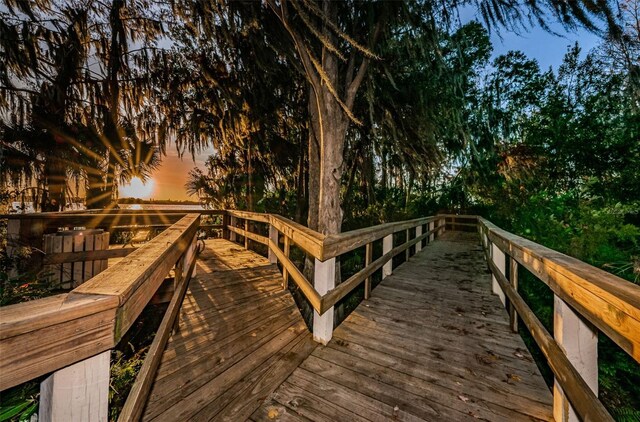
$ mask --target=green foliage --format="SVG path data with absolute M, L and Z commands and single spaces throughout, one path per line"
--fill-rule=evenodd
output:
M 130 351 L 126 354 L 120 350 L 116 350 L 112 351 L 110 372 L 109 409 L 109 416 L 110 420 L 116 420 L 121 410 L 134 383 L 138 373 L 144 361 L 148 347 L 144 347 L 136 349 L 130 342 L 128 345 Z
M 2 399 L 0 403 L 0 422 L 11 421 L 28 421 L 32 415 L 36 413 L 38 406 L 39 384 L 38 379 L 15 387 L 2 392 Z

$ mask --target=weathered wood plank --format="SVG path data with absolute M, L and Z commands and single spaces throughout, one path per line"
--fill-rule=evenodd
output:
M 185 298 L 184 303 L 192 303 L 190 311 L 180 313 L 180 330 L 172 335 L 164 352 L 144 415 L 142 420 L 240 420 L 249 418 L 260 405 L 261 399 L 269 395 L 315 347 L 307 328 L 289 293 L 280 290 L 281 277 L 275 266 L 269 263 L 267 259 L 249 251 L 234 252 L 236 246 L 225 240 L 206 241 L 207 249 L 201 254 L 200 273 Z
M 189 267 L 184 269 L 182 264 L 176 271 L 176 280 L 178 284 L 164 316 L 162 320 L 147 354 L 120 414 L 118 420 L 123 422 L 139 420 L 145 407 L 147 398 L 149 393 L 167 341 L 174 325 L 174 321 L 178 314 L 196 264 L 195 255 L 190 257 L 186 256 L 190 251 L 186 251 L 183 261 L 190 260 L 185 264 Z
M 198 228 L 199 220 L 199 215 L 191 214 L 186 216 L 177 223 L 164 231 L 146 244 L 129 255 L 116 265 L 109 268 L 74 290 L 70 295 L 74 296 L 88 294 L 93 295 L 97 294 L 117 297 L 120 305 L 118 312 L 116 329 L 114 334 L 117 342 L 133 323 L 140 313 L 149 302 L 169 271 L 191 243 Z M 125 274 L 120 270 L 124 268 L 128 269 Z
M 97 250 L 91 250 L 78 252 L 60 253 L 53 253 L 45 255 L 43 259 L 43 264 L 55 264 L 77 262 L 100 260 L 125 257 L 137 249 L 138 248 L 113 248 L 115 249 Z
M 490 280 L 482 254 L 470 233 L 451 232 L 443 234 L 443 239 L 429 244 L 408 263 L 401 265 L 374 290 L 369 300 L 362 303 L 334 332 L 334 337 L 326 347 L 318 347 L 263 405 L 263 410 L 253 415 L 265 415 L 267 406 L 282 405 L 272 409 L 276 418 L 279 408 L 314 420 L 344 420 L 362 417 L 368 420 L 463 420 L 477 418 L 494 421 L 513 421 L 552 420 L 552 397 L 521 338 L 510 330 L 508 315 L 496 297 L 491 295 Z M 433 227 L 424 239 L 441 228 Z M 374 408 L 386 413 L 384 417 L 375 413 Z
M 503 230 L 480 217 L 480 223 L 488 233 L 488 238 L 509 255 L 548 285 L 558 297 L 570 305 L 589 321 L 608 336 L 637 361 L 640 362 L 640 286 L 636 285 L 588 264 Z

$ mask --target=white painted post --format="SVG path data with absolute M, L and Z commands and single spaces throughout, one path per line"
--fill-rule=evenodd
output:
M 415 244 L 415 252 L 416 254 L 421 251 L 422 247 L 422 240 Z M 416 238 L 420 237 L 422 234 L 422 224 L 421 224 L 416 227 Z
M 102 353 L 57 371 L 41 382 L 39 415 L 38 420 L 42 422 L 59 421 L 108 421 L 108 405 L 110 362 L 110 350 Z
M 433 221 L 428 223 L 428 230 L 430 231 L 434 230 L 435 226 L 435 222 Z M 433 241 L 435 237 L 435 233 L 431 233 L 429 236 L 429 243 L 433 242 Z
M 389 234 L 383 238 L 383 249 L 382 254 L 384 255 L 389 252 L 393 249 L 393 234 Z M 382 272 L 382 279 L 383 279 L 392 274 L 393 265 L 392 258 L 383 265 Z
M 230 230 L 229 235 L 229 240 L 233 242 L 236 242 L 237 238 L 237 234 L 233 231 Z M 236 227 L 237 223 L 237 221 L 236 217 L 232 216 L 230 216 L 229 221 L 229 225 L 232 227 Z
M 279 233 L 277 229 L 273 225 L 269 225 L 269 240 L 275 244 L 277 248 L 279 244 Z M 270 263 L 276 264 L 277 262 L 277 257 L 274 251 L 269 246 L 268 251 L 268 258 Z
M 441 218 L 438 223 L 441 227 L 441 228 L 438 233 L 439 237 L 440 236 L 445 232 L 446 228 L 446 218 Z
M 598 395 L 598 355 L 597 351 L 598 335 L 597 329 L 585 320 L 560 298 L 554 295 L 554 337 L 567 356 L 571 363 L 594 393 Z M 558 381 L 554 379 L 554 417 L 556 421 L 569 422 L 578 422 L 580 419 L 566 397 Z
M 321 296 L 335 287 L 335 277 L 336 273 L 335 262 L 335 257 L 322 262 L 315 258 L 314 277 L 314 288 Z M 334 320 L 334 308 L 333 306 L 320 316 L 314 309 L 313 326 L 313 337 L 315 341 L 325 345 L 331 340 L 332 336 Z
M 506 260 L 505 259 L 505 254 L 501 251 L 497 245 L 491 244 L 492 251 L 491 258 L 501 273 L 504 275 L 506 274 L 505 269 Z M 503 305 L 506 306 L 506 297 L 493 273 L 492 276 L 492 292 L 498 295 Z

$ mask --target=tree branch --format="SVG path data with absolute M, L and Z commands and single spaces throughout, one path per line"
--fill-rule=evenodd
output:
M 350 83 L 348 80 L 344 82 L 349 85 L 346 94 L 346 98 L 345 105 L 351 110 L 354 104 L 356 94 L 363 80 L 370 61 L 370 57 L 366 56 L 363 60 L 354 79 Z M 371 46 L 375 45 L 380 35 L 385 17 L 381 16 L 376 25 L 371 41 Z

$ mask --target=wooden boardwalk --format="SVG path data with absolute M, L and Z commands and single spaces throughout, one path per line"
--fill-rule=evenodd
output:
M 290 294 L 282 290 L 282 277 L 275 266 L 259 255 L 223 239 L 206 242 L 206 249 L 200 256 L 197 268 L 197 276 L 191 282 L 179 316 L 179 331 L 173 334 L 167 345 L 142 420 L 164 421 L 246 420 L 269 394 L 274 391 L 316 346 Z
M 172 336 L 165 352 L 144 416 L 144 420 L 204 420 L 381 421 L 385 420 L 430 421 L 484 420 L 489 421 L 552 420 L 552 397 L 520 336 L 510 331 L 507 314 L 496 296 L 491 294 L 490 276 L 476 235 L 448 231 L 443 237 L 425 248 L 374 290 L 371 299 L 361 304 L 334 332 L 333 340 L 326 346 L 316 346 L 289 294 L 280 290 L 281 275 L 266 259 L 226 241 L 210 241 L 198 265 L 198 276 L 192 282 L 180 315 L 180 331 Z

